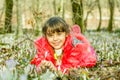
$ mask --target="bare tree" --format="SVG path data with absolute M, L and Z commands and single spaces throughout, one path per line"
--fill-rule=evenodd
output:
M 21 16 L 22 12 L 22 11 L 21 7 L 22 9 L 21 4 L 21 0 L 16 0 L 17 2 L 16 1 L 17 5 L 16 8 L 17 6 L 17 24 L 16 33 L 16 37 L 21 36 L 23 34 L 22 29 L 23 25 L 22 24 L 22 14 Z
M 85 30 L 87 27 L 87 22 L 89 14 L 92 13 L 92 12 L 94 9 L 96 5 L 96 1 L 90 1 L 88 2 L 88 0 L 84 3 L 88 3 L 86 4 L 88 10 L 87 10 L 86 14 L 87 13 L 85 17 L 84 22 Z
M 12 25 L 11 21 L 12 17 L 13 3 L 13 0 L 5 0 L 6 5 L 5 16 L 5 26 L 4 24 L 5 28 L 4 26 L 4 32 L 9 33 L 13 32 L 12 31 Z
M 97 2 L 99 13 L 99 17 L 100 17 L 99 21 L 99 25 L 98 26 L 97 31 L 100 31 L 101 23 L 102 19 L 102 15 L 100 3 L 100 0 L 96 0 Z
M 57 15 L 56 6 L 56 0 L 53 0 L 53 3 L 54 15 Z
M 119 10 L 120 13 L 120 0 L 116 0 L 116 4 Z
M 41 20 L 41 15 L 43 15 L 43 14 L 40 9 L 41 9 L 41 7 L 40 0 L 34 0 L 32 3 L 32 13 L 36 23 L 35 26 L 34 28 L 33 26 L 34 34 L 35 35 L 39 35 L 39 31 L 40 33 L 39 28 Z
M 83 0 L 71 0 L 72 6 L 73 18 L 73 22 L 74 24 L 78 24 L 80 26 L 82 34 L 85 30 L 83 19 Z
M 110 13 L 110 17 L 107 29 L 110 33 L 111 32 L 113 27 L 113 22 L 114 18 L 113 20 L 114 16 L 114 10 L 115 4 L 114 0 L 108 0 Z
M 57 1 L 55 0 L 53 0 L 53 3 L 54 15 L 62 16 L 60 17 L 64 18 L 64 17 L 65 9 L 64 11 L 65 1 L 64 0 L 60 0 L 59 3 L 61 4 L 57 5 Z
M 64 7 L 65 3 L 64 5 L 64 0 L 61 0 L 61 7 L 60 14 L 61 12 L 61 17 L 64 18 L 64 14 L 65 12 Z

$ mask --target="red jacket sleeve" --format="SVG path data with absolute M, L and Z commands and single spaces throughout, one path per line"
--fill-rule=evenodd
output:
M 33 59 L 31 60 L 31 64 L 33 64 L 37 66 L 40 64 L 41 60 L 43 60 L 45 56 L 44 51 L 42 48 L 42 45 L 39 43 L 42 43 L 42 39 L 41 38 L 37 40 L 34 42 L 35 47 L 37 51 L 37 53 Z

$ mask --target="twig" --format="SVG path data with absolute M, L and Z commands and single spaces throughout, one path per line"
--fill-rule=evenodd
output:
M 23 40 L 17 43 L 16 45 L 12 46 L 13 47 L 17 46 L 27 40 L 31 41 L 33 44 L 34 41 L 28 37 L 27 33 L 26 35 L 27 37 Z

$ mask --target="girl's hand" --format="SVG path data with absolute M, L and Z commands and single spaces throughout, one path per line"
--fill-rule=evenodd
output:
M 40 67 L 40 72 L 44 73 L 44 71 L 45 73 L 47 69 L 48 69 L 53 72 L 57 70 L 56 69 L 52 62 L 50 61 L 43 60 L 43 62 L 42 60 L 40 65 L 39 69 Z

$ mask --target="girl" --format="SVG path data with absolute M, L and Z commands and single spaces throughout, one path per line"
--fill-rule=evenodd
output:
M 95 52 L 88 41 L 79 31 L 75 32 L 75 29 L 79 30 L 78 26 L 77 28 L 76 26 L 74 30 L 73 28 L 71 32 L 70 29 L 66 22 L 62 18 L 58 17 L 51 17 L 44 25 L 42 29 L 43 36 L 35 41 L 35 46 L 37 50 L 37 52 L 36 56 L 32 59 L 31 64 L 37 65 L 36 66 L 38 72 L 43 71 L 47 68 L 46 67 L 53 71 L 59 70 L 63 72 L 61 73 L 65 73 L 71 68 L 88 67 L 93 67 L 96 63 L 96 57 Z

